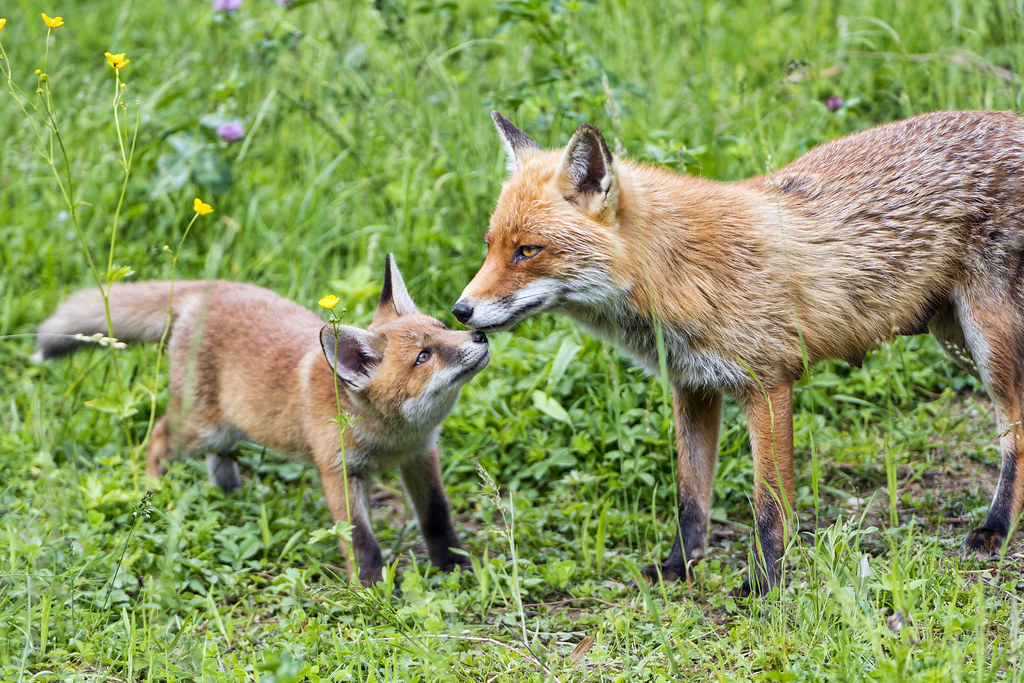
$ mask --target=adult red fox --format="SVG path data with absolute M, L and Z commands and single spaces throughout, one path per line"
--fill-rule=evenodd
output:
M 486 236 L 489 251 L 482 266 L 451 311 L 463 324 L 482 331 L 505 330 L 530 314 L 544 309 L 564 312 L 598 336 L 613 343 L 651 372 L 659 372 L 659 334 L 673 391 L 677 447 L 678 531 L 666 562 L 645 569 L 650 578 L 679 579 L 704 555 L 723 392 L 734 395 L 747 412 L 754 463 L 755 565 L 744 589 L 763 592 L 777 584 L 793 498 L 792 387 L 808 363 L 836 356 L 858 365 L 871 345 L 892 335 L 931 332 L 959 363 L 983 380 L 996 404 L 1003 469 L 987 519 L 966 538 L 966 547 L 984 556 L 998 551 L 1024 504 L 1024 450 L 1021 446 L 1024 391 L 1024 119 L 1007 112 L 958 111 L 933 113 L 882 126 L 823 144 L 780 170 L 739 182 L 726 183 L 686 176 L 612 157 L 599 129 L 581 124 L 565 148 L 547 151 L 495 111 L 492 115 L 507 153 L 510 176 L 503 187 Z
M 340 543 L 352 577 L 357 561 L 360 579 L 365 585 L 382 579 L 382 554 L 370 527 L 366 501 L 370 477 L 396 465 L 411 499 L 433 564 L 445 569 L 468 564 L 454 530 L 441 477 L 438 442 L 441 423 L 454 406 L 463 385 L 488 364 L 490 347 L 484 333 L 447 330 L 438 319 L 419 313 L 392 258 L 388 255 L 382 294 L 370 328 L 326 325 L 314 314 L 295 303 L 256 285 L 223 281 L 174 283 L 150 282 L 114 285 L 110 291 L 110 314 L 114 336 L 122 340 L 159 341 L 171 315 L 169 354 L 171 396 L 168 411 L 155 426 L 147 454 L 147 472 L 159 476 L 169 456 L 206 453 L 211 476 L 226 490 L 241 484 L 236 462 L 218 457 L 244 438 L 278 452 L 313 461 L 318 468 L 325 497 L 334 519 L 351 521 L 353 558 L 346 543 Z M 79 343 L 71 334 L 108 334 L 104 305 L 98 288 L 76 292 L 41 326 L 37 344 L 40 357 L 48 358 L 71 350 Z M 335 418 L 341 413 L 355 418 L 342 430 Z

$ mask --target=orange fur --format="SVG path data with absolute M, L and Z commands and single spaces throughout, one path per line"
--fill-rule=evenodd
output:
M 256 285 L 221 281 L 174 283 L 156 282 L 114 285 L 109 293 L 113 335 L 126 340 L 159 340 L 172 312 L 169 352 L 171 396 L 167 414 L 157 424 L 149 444 L 147 471 L 156 476 L 163 472 L 163 463 L 173 456 L 206 453 L 211 474 L 225 489 L 240 485 L 236 463 L 219 458 L 241 439 L 251 440 L 277 452 L 312 461 L 318 469 L 327 502 L 334 518 L 353 524 L 352 543 L 342 543 L 351 576 L 357 567 L 364 584 L 382 579 L 382 557 L 369 525 L 366 498 L 371 477 L 388 468 L 400 467 L 433 561 L 444 568 L 467 563 L 454 532 L 441 479 L 437 441 L 441 423 L 453 406 L 462 385 L 486 365 L 490 355 L 484 334 L 448 330 L 438 319 L 418 313 L 389 254 L 384 289 L 374 321 L 367 330 L 343 326 L 335 330 L 305 308 Z M 98 289 L 76 292 L 41 327 L 37 345 L 43 358 L 70 350 L 76 341 L 66 335 L 107 331 L 104 308 Z M 353 418 L 343 431 L 335 419 L 339 413 Z
M 999 425 L 1012 433 L 1002 439 L 1003 473 L 987 522 L 968 537 L 967 547 L 984 553 L 999 545 L 1024 504 L 1024 457 L 1018 444 L 1020 403 L 1024 392 L 1024 190 L 1024 120 L 1011 113 L 961 111 L 930 114 L 882 126 L 824 144 L 770 175 L 729 183 L 690 177 L 612 157 L 599 130 L 583 124 L 564 149 L 544 150 L 500 115 L 494 116 L 509 158 L 510 177 L 503 187 L 487 233 L 488 257 L 452 310 L 463 323 L 480 330 L 500 330 L 539 310 L 561 311 L 620 348 L 652 373 L 659 369 L 656 329 L 662 332 L 669 378 L 675 388 L 681 528 L 667 562 L 650 573 L 684 577 L 688 563 L 703 555 L 718 418 L 720 391 L 735 394 L 748 412 L 757 479 L 753 496 L 760 535 L 772 537 L 752 574 L 755 588 L 766 589 L 775 583 L 786 522 L 778 501 L 792 501 L 791 389 L 806 364 L 834 356 L 858 365 L 872 345 L 895 334 L 931 332 L 969 369 L 980 374 L 999 406 Z

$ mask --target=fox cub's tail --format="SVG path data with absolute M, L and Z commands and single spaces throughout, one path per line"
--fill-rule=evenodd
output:
M 126 341 L 159 341 L 168 322 L 168 309 L 175 313 L 183 300 L 204 286 L 202 282 L 175 282 L 172 301 L 171 282 L 117 283 L 110 288 L 109 305 L 112 333 L 115 338 Z M 69 352 L 82 342 L 75 335 L 109 334 L 106 311 L 99 288 L 89 288 L 77 292 L 60 304 L 55 313 L 41 324 L 37 338 L 36 358 L 44 360 Z

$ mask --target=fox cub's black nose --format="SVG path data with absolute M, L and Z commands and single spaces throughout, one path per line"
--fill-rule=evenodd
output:
M 462 323 L 466 323 L 473 315 L 473 308 L 460 301 L 453 306 L 452 311 L 453 315 Z
M 487 343 L 488 340 L 486 334 L 480 331 L 473 331 L 471 337 L 472 341 L 476 343 Z

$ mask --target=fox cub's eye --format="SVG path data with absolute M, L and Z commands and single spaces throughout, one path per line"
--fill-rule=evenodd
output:
M 529 245 L 525 245 L 518 248 L 515 255 L 515 260 L 519 261 L 531 258 L 537 255 L 543 248 L 539 246 Z
M 419 365 L 424 363 L 430 359 L 432 352 L 428 349 L 422 349 L 418 355 L 414 365 Z

